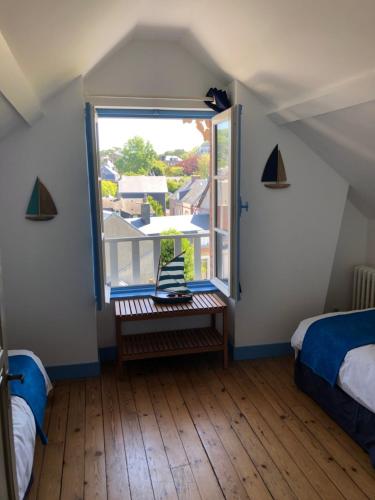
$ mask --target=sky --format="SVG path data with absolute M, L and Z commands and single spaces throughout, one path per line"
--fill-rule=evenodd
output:
M 126 143 L 128 139 L 137 135 L 141 136 L 146 140 L 150 141 L 157 153 L 161 154 L 168 150 L 181 149 L 188 151 L 197 146 L 201 145 L 203 141 L 202 135 L 196 128 L 194 123 L 183 123 L 181 119 L 145 119 L 123 118 L 99 118 L 98 122 L 99 136 L 99 150 L 108 149 L 115 146 L 121 147 Z

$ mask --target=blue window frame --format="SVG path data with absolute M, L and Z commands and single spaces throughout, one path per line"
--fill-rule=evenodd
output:
M 205 110 L 196 110 L 192 109 L 178 110 L 154 109 L 145 109 L 115 108 L 103 108 L 97 107 L 96 111 L 98 118 L 139 118 L 172 119 L 181 119 L 185 118 L 198 119 L 210 119 L 215 115 L 215 111 Z
M 105 273 L 103 267 L 103 262 L 105 258 L 103 248 L 97 248 L 101 244 L 101 235 L 103 231 L 100 211 L 101 203 L 99 199 L 100 186 L 94 186 L 94 178 L 95 172 L 98 172 L 98 165 L 94 166 L 94 161 L 98 162 L 98 155 L 93 154 L 97 146 L 96 139 L 93 135 L 89 136 L 93 129 L 92 124 L 92 118 L 89 118 L 89 110 L 93 108 L 90 104 L 86 104 L 86 114 L 88 157 L 91 212 L 92 218 L 95 289 L 98 308 L 100 309 L 103 301 L 104 293 L 104 281 Z M 131 118 L 178 119 L 188 118 L 195 119 L 211 119 L 217 114 L 211 110 L 202 110 L 186 109 L 182 110 L 133 108 L 118 108 L 96 107 L 94 116 L 98 118 Z M 140 296 L 148 295 L 153 289 L 153 285 L 133 285 L 135 286 L 111 287 L 111 298 L 118 298 L 130 296 Z M 189 288 L 196 292 L 211 291 L 217 290 L 215 284 L 209 280 L 189 282 Z M 236 275 L 235 279 L 238 280 L 238 268 Z M 238 254 L 239 245 L 237 245 L 236 254 Z

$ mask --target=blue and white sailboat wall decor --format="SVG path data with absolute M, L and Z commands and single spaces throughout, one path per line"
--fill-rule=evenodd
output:
M 162 303 L 171 304 L 192 301 L 192 295 L 190 291 L 187 287 L 184 275 L 184 251 L 182 253 L 176 256 L 164 265 L 161 265 L 160 258 L 159 260 L 158 273 L 155 288 L 155 294 L 151 296 L 155 303 Z
M 265 167 L 263 173 L 261 181 L 264 183 L 265 187 L 273 189 L 281 189 L 289 187 L 291 185 L 285 181 L 287 181 L 286 173 L 284 163 L 278 145 L 276 145 L 272 151 L 268 159 Z

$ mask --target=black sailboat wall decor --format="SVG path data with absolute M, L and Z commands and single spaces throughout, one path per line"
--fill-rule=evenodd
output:
M 26 218 L 30 220 L 39 221 L 45 221 L 53 219 L 57 214 L 57 210 L 54 202 L 49 192 L 45 186 L 37 176 L 33 189 L 27 209 L 26 214 Z
M 265 187 L 273 189 L 281 189 L 289 187 L 291 185 L 285 181 L 287 181 L 286 173 L 283 160 L 278 145 L 276 145 L 272 151 L 268 159 L 265 167 L 263 173 L 261 181 L 264 183 Z

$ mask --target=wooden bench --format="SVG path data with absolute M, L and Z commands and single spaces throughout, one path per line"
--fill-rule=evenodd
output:
M 151 298 L 135 298 L 119 300 L 115 300 L 116 335 L 118 353 L 117 358 L 119 374 L 121 375 L 124 361 L 197 353 L 217 351 L 223 351 L 223 362 L 226 369 L 228 360 L 228 340 L 227 305 L 217 293 L 200 293 L 193 295 L 193 301 L 183 304 L 164 305 L 154 303 Z M 134 321 L 191 316 L 196 315 L 211 315 L 211 327 L 194 328 L 139 334 L 126 334 L 126 322 Z M 223 321 L 222 334 L 216 328 L 216 313 L 222 313 Z

